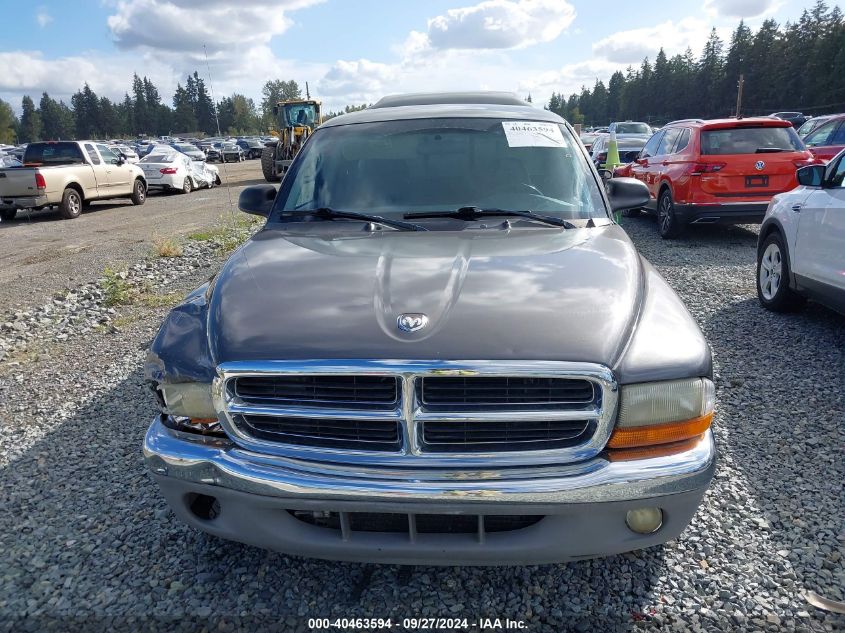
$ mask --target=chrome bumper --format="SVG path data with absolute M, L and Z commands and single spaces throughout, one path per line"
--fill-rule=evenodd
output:
M 527 507 L 552 507 L 556 505 L 639 500 L 703 490 L 712 478 L 716 461 L 715 445 L 710 432 L 690 450 L 668 456 L 629 461 L 611 462 L 602 455 L 580 464 L 499 469 L 413 469 L 320 463 L 258 454 L 241 449 L 229 441 L 175 431 L 165 426 L 158 415 L 146 434 L 143 449 L 146 465 L 164 487 L 169 479 L 200 486 L 213 486 L 250 494 L 304 502 L 316 501 L 384 503 L 393 505 L 442 504 L 457 509 L 458 505 L 488 506 L 506 514 L 502 504 L 516 506 L 512 512 Z

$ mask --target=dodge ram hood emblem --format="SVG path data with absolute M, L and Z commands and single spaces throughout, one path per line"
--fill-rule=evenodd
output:
M 755 164 L 755 169 L 759 171 L 763 170 L 765 166 L 765 162 L 761 160 L 762 161 L 757 161 Z
M 406 332 L 415 332 L 425 327 L 428 323 L 428 319 L 427 315 L 420 313 L 408 313 L 399 315 L 397 322 L 399 330 Z

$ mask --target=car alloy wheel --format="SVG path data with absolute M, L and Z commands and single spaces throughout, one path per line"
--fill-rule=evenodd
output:
M 775 298 L 782 282 L 783 264 L 783 257 L 779 245 L 775 243 L 770 243 L 766 248 L 761 258 L 759 270 L 759 285 L 760 291 L 764 299 L 771 302 Z

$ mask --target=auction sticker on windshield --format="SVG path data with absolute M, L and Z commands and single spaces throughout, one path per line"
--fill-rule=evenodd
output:
M 509 147 L 565 147 L 566 145 L 561 131 L 557 124 L 549 122 L 523 121 L 504 121 L 502 123 Z

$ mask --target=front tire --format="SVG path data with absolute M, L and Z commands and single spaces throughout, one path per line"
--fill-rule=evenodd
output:
M 4 209 L 0 210 L 0 221 L 6 222 L 10 222 L 14 220 L 17 214 L 17 208 L 11 208 L 9 209 Z
M 83 205 L 82 197 L 76 189 L 68 188 L 63 192 L 62 201 L 59 207 L 59 214 L 65 219 L 75 219 L 81 214 Z
M 658 201 L 657 210 L 657 225 L 660 236 L 664 239 L 674 239 L 680 237 L 683 233 L 685 227 L 677 218 L 671 193 L 668 189 L 664 189 L 661 193 Z
M 758 252 L 757 261 L 757 292 L 760 303 L 764 308 L 776 312 L 789 312 L 800 308 L 805 302 L 804 298 L 793 291 L 789 286 L 790 273 L 787 255 L 787 250 L 782 236 L 778 232 L 773 232 L 765 239 Z
M 264 178 L 268 182 L 277 182 L 281 181 L 281 176 L 276 169 L 276 146 L 268 146 L 262 151 L 261 160 L 261 165 Z
M 133 186 L 133 190 L 131 198 L 132 203 L 137 206 L 142 205 L 145 203 L 147 191 L 147 188 L 144 182 L 140 179 L 136 179 L 136 180 Z

